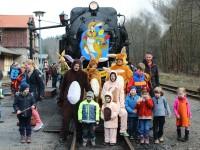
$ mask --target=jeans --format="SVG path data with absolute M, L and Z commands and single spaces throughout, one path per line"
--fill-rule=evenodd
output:
M 140 136 L 143 137 L 148 137 L 149 135 L 150 127 L 151 123 L 151 119 L 139 119 L 139 128 Z
M 138 134 L 138 117 L 128 117 L 128 131 L 129 135 L 135 137 L 136 138 Z
M 83 138 L 84 139 L 94 139 L 95 137 L 95 123 L 82 123 L 82 128 L 83 136 L 82 134 Z
M 153 122 L 153 132 L 154 138 L 155 140 L 161 137 L 162 137 L 163 133 L 163 129 L 165 121 L 165 116 L 157 116 L 159 117 L 154 117 Z
M 24 135 L 29 136 L 31 136 L 31 117 L 23 117 L 18 115 L 17 118 L 18 116 L 19 124 L 19 129 L 20 135 L 26 136 Z

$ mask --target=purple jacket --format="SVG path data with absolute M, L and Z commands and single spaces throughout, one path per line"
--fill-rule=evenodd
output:
M 178 97 L 176 97 L 174 102 L 173 109 L 176 117 L 180 116 L 178 112 L 178 110 L 179 102 Z M 190 104 L 187 98 L 188 97 L 185 97 L 187 102 L 187 114 L 190 119 L 192 116 L 191 109 L 190 108 Z

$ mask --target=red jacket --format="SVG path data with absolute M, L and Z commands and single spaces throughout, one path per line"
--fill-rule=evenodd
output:
M 139 119 L 152 119 L 153 104 L 153 100 L 150 98 L 144 101 L 141 101 L 137 103 L 136 108 Z

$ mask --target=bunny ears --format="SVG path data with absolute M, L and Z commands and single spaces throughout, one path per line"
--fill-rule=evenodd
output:
M 73 59 L 70 55 L 64 55 L 64 57 L 72 63 L 77 59 Z M 85 57 L 83 56 L 81 56 L 79 60 L 81 61 L 81 64 L 85 59 Z
M 125 64 L 129 64 L 128 63 L 126 59 L 127 59 L 126 48 L 125 46 L 124 46 L 121 51 L 121 53 L 117 54 L 108 54 L 108 57 L 115 58 L 116 60 L 119 59 L 123 60 L 124 65 Z

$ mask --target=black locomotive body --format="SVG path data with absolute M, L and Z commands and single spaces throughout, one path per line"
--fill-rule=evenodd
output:
M 79 58 L 83 55 L 89 61 L 91 54 L 100 60 L 100 62 L 106 62 L 108 58 L 107 59 L 107 55 L 111 53 L 120 53 L 122 46 L 126 46 L 128 56 L 128 35 L 126 30 L 124 26 L 125 19 L 124 15 L 119 15 L 115 9 L 111 7 L 99 7 L 95 1 L 91 2 L 89 7 L 77 7 L 72 9 L 70 14 L 70 18 L 66 26 L 66 34 L 62 36 L 62 39 L 60 40 L 59 47 L 60 51 L 65 50 L 65 54 L 72 56 L 74 58 Z M 122 16 L 124 17 L 123 23 L 119 24 L 117 18 Z

